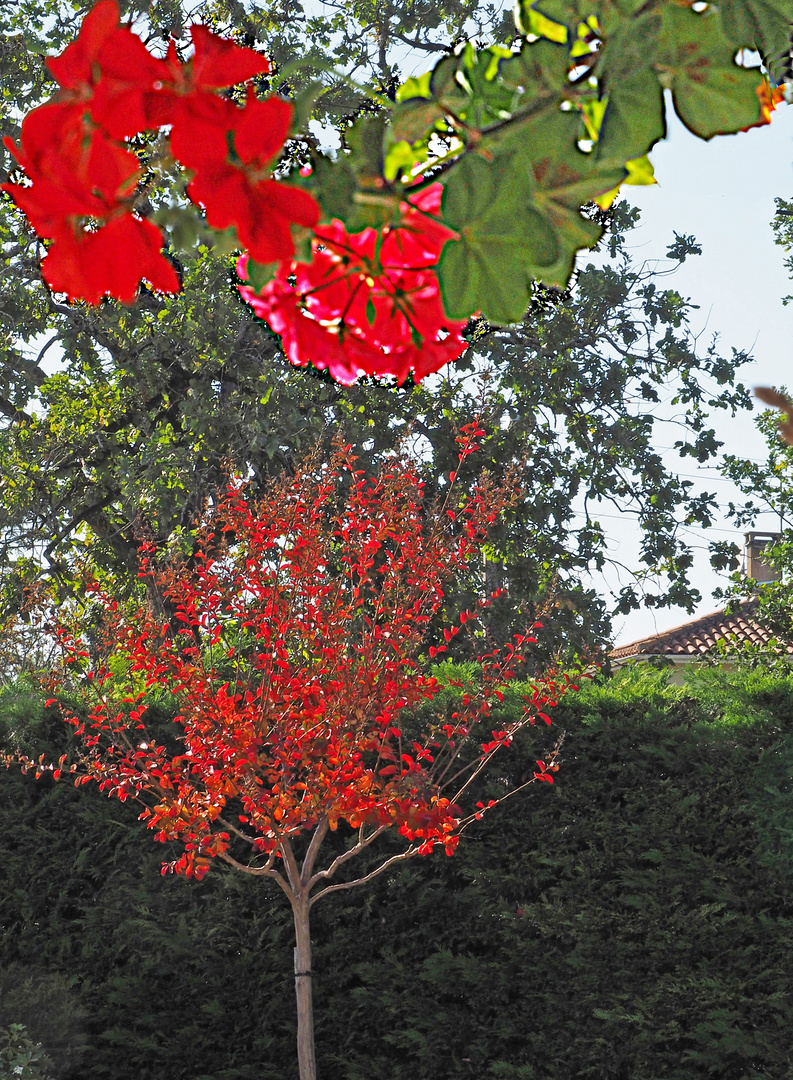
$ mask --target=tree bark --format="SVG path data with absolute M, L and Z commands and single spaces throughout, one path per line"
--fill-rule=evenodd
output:
M 299 1074 L 300 1080 L 317 1080 L 314 1035 L 312 978 L 311 964 L 312 956 L 310 929 L 310 903 L 307 895 L 292 896 L 292 904 L 295 932 L 296 946 L 294 952 L 295 984 L 297 1007 L 297 1043 Z

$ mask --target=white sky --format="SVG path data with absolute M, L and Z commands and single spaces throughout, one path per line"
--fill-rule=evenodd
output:
M 742 369 L 742 380 L 749 385 L 793 384 L 793 304 L 784 308 L 780 298 L 793 292 L 793 284 L 783 266 L 784 252 L 774 244 L 771 229 L 775 197 L 793 198 L 793 106 L 781 105 L 769 126 L 733 136 L 720 136 L 707 143 L 694 137 L 671 115 L 670 137 L 651 154 L 659 184 L 653 187 L 626 189 L 627 197 L 642 210 L 642 226 L 631 234 L 633 254 L 643 259 L 662 259 L 673 232 L 693 234 L 702 245 L 703 256 L 688 259 L 677 274 L 661 281 L 700 305 L 691 322 L 695 332 L 703 330 L 703 345 L 718 332 L 721 351 L 729 356 L 730 346 L 749 351 L 756 361 Z M 723 520 L 716 531 L 691 530 L 688 535 L 700 548 L 693 581 L 704 597 L 697 613 L 705 613 L 719 606 L 711 597 L 712 589 L 726 580 L 710 570 L 706 550 L 708 539 L 743 541 L 741 536 Z M 622 644 L 684 622 L 690 617 L 681 609 L 644 610 L 619 619 L 615 624 L 615 641 Z M 764 443 L 754 426 L 753 413 L 721 418 L 714 424 L 727 452 L 763 459 Z M 667 461 L 689 477 L 703 480 L 702 488 L 716 493 L 722 505 L 739 493 L 713 469 L 699 469 L 695 461 L 668 454 Z M 602 521 L 613 529 L 612 556 L 629 565 L 636 550 L 635 530 L 618 520 L 616 511 L 607 510 L 616 516 Z M 756 529 L 775 529 L 778 520 L 769 514 L 757 521 Z M 617 586 L 620 582 L 613 571 L 605 578 L 608 585 Z

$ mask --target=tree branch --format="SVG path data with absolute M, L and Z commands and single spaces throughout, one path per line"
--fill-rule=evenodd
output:
M 391 35 L 409 46 L 429 52 L 440 52 L 447 53 L 451 50 L 445 45 L 427 41 L 421 41 L 416 38 L 412 39 L 392 29 Z
M 4 415 L 16 423 L 31 422 L 32 418 L 28 413 L 16 407 L 5 398 L 0 397 L 0 413 Z
M 288 881 L 290 887 L 287 894 L 290 896 L 290 901 L 301 892 L 301 878 L 300 873 L 295 856 L 290 843 L 288 839 L 284 838 L 279 843 L 287 873 Z
M 311 898 L 310 902 L 311 906 L 319 899 L 328 894 L 334 892 L 349 889 L 366 883 L 374 878 L 396 863 L 406 860 L 418 854 L 418 847 L 411 847 L 402 853 L 391 857 L 369 874 L 349 882 L 340 883 L 328 886 Z
M 238 861 L 226 852 L 219 852 L 218 856 L 224 861 L 236 869 L 244 873 L 254 876 L 267 876 L 276 880 L 291 901 L 292 891 L 288 883 L 280 872 L 276 870 L 271 866 L 274 859 L 274 853 L 271 853 L 265 866 L 261 867 L 252 867 Z
M 304 859 L 300 877 L 301 884 L 310 889 L 311 885 L 311 873 L 322 843 L 329 829 L 329 820 L 325 815 L 317 825 L 308 848 L 306 855 Z
M 334 860 L 325 870 L 320 871 L 311 878 L 308 883 L 309 891 L 319 880 L 326 880 L 332 877 L 343 863 L 352 858 L 363 850 L 375 839 L 386 830 L 387 826 L 382 826 L 377 829 L 368 837 L 364 839 L 360 838 L 356 844 Z

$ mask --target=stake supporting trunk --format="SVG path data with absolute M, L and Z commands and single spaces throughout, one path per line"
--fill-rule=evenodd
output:
M 317 1080 L 314 1036 L 312 977 L 312 956 L 310 930 L 310 906 L 307 896 L 297 896 L 292 899 L 296 946 L 294 952 L 295 985 L 297 1008 L 297 1047 L 300 1080 Z

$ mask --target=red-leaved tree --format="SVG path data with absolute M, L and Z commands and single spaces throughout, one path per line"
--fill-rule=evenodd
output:
M 470 495 L 458 495 L 451 475 L 445 502 L 430 504 L 416 463 L 397 454 L 375 480 L 358 471 L 348 450 L 339 446 L 329 462 L 310 460 L 255 501 L 236 483 L 197 529 L 195 548 L 188 562 L 175 562 L 149 544 L 141 549 L 141 576 L 158 601 L 133 612 L 95 584 L 93 625 L 102 627 L 99 646 L 58 622 L 57 631 L 67 663 L 57 685 L 65 703 L 65 684 L 88 690 L 88 712 L 62 706 L 82 743 L 81 761 L 50 766 L 56 776 L 71 770 L 78 785 L 94 780 L 108 795 L 142 802 L 142 817 L 158 839 L 182 841 L 182 856 L 162 869 L 201 878 L 216 857 L 243 873 L 276 880 L 290 901 L 294 917 L 300 1080 L 315 1080 L 309 909 L 321 898 L 368 881 L 395 864 L 441 847 L 451 856 L 466 826 L 503 800 L 476 801 L 475 782 L 497 753 L 547 710 L 570 685 L 566 677 L 538 679 L 520 717 L 500 727 L 490 713 L 522 666 L 525 635 L 480 656 L 477 679 L 458 687 L 459 706 L 450 716 L 427 707 L 444 688 L 429 666 L 461 628 L 475 622 L 486 597 L 442 631 L 434 630 L 448 580 L 474 572 L 489 528 L 514 495 L 514 485 L 495 486 L 484 473 Z M 346 867 L 389 829 L 400 835 L 401 847 L 355 878 Z M 147 728 L 147 703 L 165 691 L 175 703 L 174 739 Z M 461 434 L 460 459 L 469 456 L 483 432 L 472 424 Z M 552 782 L 556 750 L 526 780 Z M 323 844 L 342 822 L 345 829 L 323 860 Z M 40 773 L 46 765 L 26 762 Z

